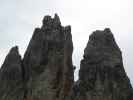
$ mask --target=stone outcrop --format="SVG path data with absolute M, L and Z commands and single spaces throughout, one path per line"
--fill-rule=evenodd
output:
M 74 87 L 74 100 L 133 100 L 133 96 L 132 89 L 130 82 L 126 74 L 123 66 L 122 55 L 122 54 L 117 44 L 116 43 L 113 35 L 109 28 L 107 28 L 103 31 L 100 31 L 98 30 L 92 33 L 89 38 L 89 41 L 84 51 L 84 55 L 82 60 L 81 61 L 80 69 L 79 74 L 79 79 L 76 83 Z
M 91 34 L 89 38 L 89 41 L 84 51 L 84 55 L 82 61 L 81 59 L 81 64 L 79 74 L 79 80 L 76 82 L 74 82 L 74 71 L 75 67 L 73 65 L 72 61 L 73 45 L 71 31 L 71 27 L 69 26 L 63 27 L 61 24 L 60 19 L 56 13 L 53 19 L 51 16 L 45 16 L 42 22 L 42 28 L 36 28 L 30 41 L 26 51 L 22 60 L 18 50 L 18 46 L 12 48 L 6 58 L 0 70 L 0 100 L 133 100 L 133 90 L 130 83 L 123 66 L 122 55 L 120 49 L 116 43 L 113 35 L 111 31 L 107 28 L 103 31 L 96 31 Z
M 7 55 L 3 64 L 0 70 L 0 100 L 23 100 L 24 91 L 23 90 L 23 80 L 22 69 L 21 56 L 20 56 L 18 51 L 18 47 L 16 46 L 17 47 L 13 47 L 10 51 L 8 55 Z
M 43 24 L 41 28 L 36 28 L 33 35 L 28 47 L 24 56 L 23 63 L 25 75 L 25 80 L 28 80 L 28 83 L 26 87 L 27 89 L 27 94 L 26 98 L 32 98 L 32 100 L 44 100 L 44 98 L 47 100 L 57 100 L 62 99 L 69 95 L 69 92 L 72 87 L 74 81 L 73 72 L 72 58 L 73 46 L 71 32 L 71 28 L 70 26 L 62 27 L 61 24 L 60 20 L 57 14 L 56 13 L 54 19 L 49 16 L 45 16 L 43 20 Z

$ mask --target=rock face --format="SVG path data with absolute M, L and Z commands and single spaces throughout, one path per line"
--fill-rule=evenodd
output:
M 27 89 L 27 94 L 26 98 L 29 98 L 33 100 L 44 100 L 44 98 L 47 100 L 56 100 L 63 99 L 70 94 L 69 93 L 69 92 L 72 87 L 74 81 L 73 74 L 72 55 L 73 50 L 73 46 L 70 26 L 64 27 L 61 26 L 61 23 L 59 18 L 57 14 L 56 13 L 54 19 L 49 16 L 45 16 L 43 20 L 43 24 L 41 28 L 36 28 L 33 35 L 28 47 L 24 56 L 23 63 L 25 75 L 25 79 L 29 81 L 26 87 Z M 30 99 L 25 99 L 28 100 Z
M 10 51 L 5 60 L 0 70 L 0 100 L 23 100 L 24 91 L 23 90 L 23 83 L 22 68 L 21 57 L 18 52 L 18 47 L 13 47 Z
M 30 41 L 26 51 L 22 60 L 18 51 L 18 47 L 13 47 L 10 51 L 5 60 L 0 70 L 0 100 L 133 100 L 133 90 L 131 86 L 130 82 L 125 72 L 123 65 L 121 52 L 114 39 L 113 35 L 110 30 L 106 28 L 104 31 L 96 31 L 91 35 L 88 43 L 85 49 L 84 53 L 84 57 L 81 62 L 81 65 L 79 73 L 79 80 L 76 82 L 74 82 L 74 67 L 72 61 L 73 45 L 71 33 L 71 27 L 69 26 L 63 27 L 57 14 L 52 19 L 51 16 L 45 16 L 42 22 L 43 23 L 41 28 L 36 28 Z
M 79 79 L 75 85 L 74 88 L 75 91 L 74 95 L 74 100 L 133 100 L 133 96 L 132 89 L 130 82 L 124 70 L 122 59 L 122 55 L 120 50 L 115 41 L 113 35 L 110 30 L 110 29 L 107 28 L 103 31 L 99 31 L 99 30 L 92 33 L 89 38 L 89 41 L 84 51 L 84 57 L 81 61 L 81 64 L 79 74 Z

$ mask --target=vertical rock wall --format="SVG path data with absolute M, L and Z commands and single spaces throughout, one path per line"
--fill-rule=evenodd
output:
M 35 29 L 33 36 L 31 40 L 24 56 L 23 63 L 25 71 L 25 77 L 28 81 L 27 88 L 28 90 L 27 95 L 28 99 L 29 97 L 33 99 L 34 100 L 44 100 L 44 98 L 47 100 L 56 100 L 63 99 L 70 94 L 69 93 L 74 81 L 73 72 L 72 58 L 73 46 L 70 26 L 65 27 L 61 26 L 61 23 L 59 18 L 57 14 L 56 13 L 54 19 L 49 16 L 45 16 L 43 20 L 43 24 L 41 28 L 39 28 Z
M 84 55 L 82 60 L 81 61 L 80 69 L 79 74 L 79 79 L 74 88 L 76 90 L 75 95 L 75 100 L 133 100 L 133 96 L 132 89 L 130 82 L 126 74 L 123 66 L 122 55 L 122 54 L 118 46 L 115 41 L 114 37 L 110 29 L 106 28 L 104 31 L 100 31 L 98 30 L 94 32 L 90 35 L 88 43 L 84 51 Z

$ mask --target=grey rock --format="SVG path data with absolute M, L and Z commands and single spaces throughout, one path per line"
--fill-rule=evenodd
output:
M 16 46 L 17 47 L 13 47 L 10 51 L 8 55 L 7 55 L 3 64 L 0 70 L 0 100 L 23 100 L 24 93 L 23 88 L 23 79 L 21 61 L 21 56 L 20 56 L 18 51 L 18 47 Z
M 133 96 L 132 89 L 129 79 L 126 74 L 123 65 L 122 58 L 122 54 L 117 44 L 116 43 L 113 35 L 109 28 L 107 28 L 103 31 L 98 30 L 92 33 L 89 38 L 89 41 L 84 51 L 84 57 L 81 61 L 78 84 L 76 84 L 73 88 L 74 91 L 73 96 L 73 100 L 133 100 Z
M 80 67 L 79 76 L 79 80 L 76 82 L 74 82 L 74 71 L 75 67 L 72 62 L 73 45 L 71 31 L 71 26 L 62 27 L 59 16 L 56 13 L 53 19 L 51 16 L 45 16 L 42 22 L 42 28 L 36 28 L 30 41 L 26 51 L 22 60 L 18 51 L 18 47 L 13 47 L 8 54 L 0 70 L 0 100 L 133 100 L 133 89 L 130 83 L 130 81 L 125 71 L 123 66 L 122 53 L 120 49 L 115 41 L 114 37 L 109 27 L 102 31 L 98 30 L 94 32 L 90 35 L 89 40 L 86 47 L 84 51 L 83 60 L 82 58 Z
M 33 100 L 44 100 L 44 98 L 47 100 L 59 100 L 63 99 L 67 96 L 68 96 L 73 84 L 74 79 L 73 74 L 72 54 L 73 50 L 73 46 L 70 26 L 66 26 L 66 27 L 61 26 L 60 20 L 57 14 L 56 13 L 54 18 L 51 18 L 51 16 L 45 16 L 43 20 L 43 24 L 41 28 L 36 28 L 32 37 L 29 44 L 24 56 L 23 63 L 24 68 L 25 76 L 24 76 L 27 83 L 26 87 L 28 92 L 27 93 L 26 100 L 29 100 L 29 98 Z

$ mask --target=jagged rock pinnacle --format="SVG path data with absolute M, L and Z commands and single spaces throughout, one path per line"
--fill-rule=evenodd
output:
M 11 48 L 11 49 L 8 55 L 7 55 L 5 60 L 1 68 L 1 74 L 0 78 L 6 80 L 6 79 L 13 80 L 21 80 L 22 79 L 22 75 L 21 77 L 22 73 L 21 70 L 22 72 L 21 67 L 21 56 L 19 55 L 18 48 L 16 45 L 15 47 Z
M 56 14 L 55 14 L 53 19 L 52 17 L 48 15 L 44 17 L 43 22 L 42 29 L 46 30 L 50 30 L 52 28 L 56 28 L 54 29 L 59 28 L 61 28 L 61 24 L 59 16 Z
M 127 76 L 123 66 L 122 53 L 120 49 L 115 41 L 113 34 L 109 28 L 104 29 L 103 31 L 99 30 L 94 31 L 89 37 L 89 40 L 86 47 L 84 51 L 83 60 L 82 58 L 80 67 L 79 76 L 79 80 L 76 82 L 74 82 L 74 71 L 75 67 L 72 62 L 73 46 L 71 30 L 71 26 L 67 26 L 63 27 L 61 24 L 59 16 L 55 14 L 54 18 L 48 15 L 44 17 L 41 28 L 35 28 L 33 35 L 30 41 L 26 51 L 22 60 L 18 51 L 18 47 L 16 46 L 11 49 L 6 58 L 0 70 L 0 100 L 133 100 L 133 89 Z
M 23 95 L 24 91 L 22 88 L 23 88 L 23 84 L 22 67 L 21 56 L 19 55 L 18 48 L 16 45 L 15 47 L 11 48 L 11 49 L 7 56 L 6 57 L 6 58 L 0 70 L 0 100 L 21 100 L 23 99 Z
M 133 100 L 132 88 L 129 80 L 124 70 L 122 59 L 121 51 L 120 50 L 116 43 L 113 35 L 109 28 L 107 28 L 103 31 L 100 31 L 98 30 L 94 32 L 90 35 L 89 40 L 84 52 L 84 57 L 81 61 L 80 69 L 79 74 L 79 79 L 77 83 L 74 87 L 77 91 L 73 93 L 77 96 L 72 97 L 75 99 L 73 100 L 123 100 L 121 99 L 126 100 Z
M 34 100 L 39 99 L 39 100 L 44 98 L 47 100 L 52 100 L 66 98 L 64 97 L 68 96 L 71 89 L 74 81 L 73 76 L 72 54 L 73 50 L 73 46 L 70 26 L 66 27 L 61 26 L 60 20 L 57 14 L 55 14 L 55 18 L 51 18 L 51 16 L 45 16 L 43 20 L 43 24 L 42 28 L 36 28 L 24 56 L 23 63 L 25 71 L 25 78 L 30 84 L 27 91 L 28 91 L 26 98 L 30 97 Z M 39 93 L 42 92 L 42 94 Z
M 61 25 L 60 19 L 58 15 L 56 13 L 53 20 L 54 24 L 59 25 Z

